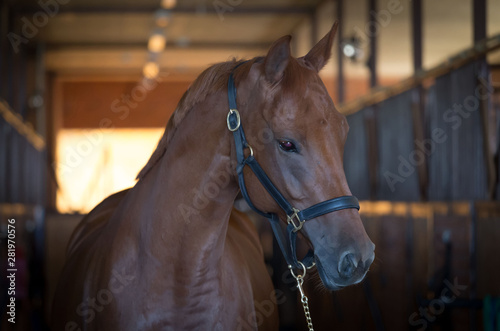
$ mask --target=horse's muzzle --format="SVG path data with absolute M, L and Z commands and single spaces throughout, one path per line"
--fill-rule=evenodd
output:
M 356 258 L 355 254 L 348 252 L 341 255 L 341 258 L 335 263 L 326 263 L 315 256 L 315 262 L 321 279 L 325 287 L 329 290 L 337 290 L 347 286 L 359 283 L 363 280 L 375 256 L 373 252 L 366 260 L 358 259 Z

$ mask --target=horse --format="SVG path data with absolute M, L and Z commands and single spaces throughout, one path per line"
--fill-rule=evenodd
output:
M 278 322 L 276 293 L 267 270 L 255 226 L 246 216 L 232 207 L 240 190 L 254 209 L 273 218 L 274 223 L 288 224 L 291 241 L 299 233 L 310 248 L 307 264 L 296 260 L 294 248 L 281 247 L 291 267 L 316 267 L 324 287 L 331 291 L 362 281 L 374 259 L 374 246 L 366 233 L 359 215 L 357 201 L 351 195 L 343 169 L 343 150 L 349 127 L 345 117 L 337 111 L 318 73 L 329 60 L 337 23 L 304 57 L 292 57 L 290 47 L 291 35 L 275 40 L 265 56 L 245 61 L 232 60 L 210 66 L 195 80 L 182 97 L 150 159 L 140 173 L 135 186 L 106 198 L 84 218 L 73 233 L 67 248 L 67 259 L 55 294 L 51 322 L 54 330 L 278 330 Z M 263 302 L 271 306 L 265 316 L 256 314 Z

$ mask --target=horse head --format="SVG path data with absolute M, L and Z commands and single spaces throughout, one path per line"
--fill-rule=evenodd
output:
M 238 83 L 238 102 L 248 142 L 253 146 L 255 157 L 274 184 L 288 201 L 296 208 L 301 210 L 320 202 L 337 197 L 351 195 L 343 168 L 343 151 L 349 127 L 345 116 L 337 111 L 318 73 L 330 58 L 332 45 L 337 26 L 335 23 L 331 30 L 304 57 L 296 58 L 291 55 L 290 46 L 291 36 L 282 37 L 273 44 L 265 57 L 256 59 L 246 65 L 246 69 L 235 73 Z M 304 223 L 302 230 L 314 253 L 314 260 L 323 283 L 327 289 L 334 290 L 362 281 L 374 258 L 374 246 L 365 232 L 358 210 L 350 208 L 328 213 Z M 263 211 L 279 215 L 281 220 L 286 221 L 287 216 L 250 170 L 245 168 L 244 173 L 248 194 L 254 206 Z

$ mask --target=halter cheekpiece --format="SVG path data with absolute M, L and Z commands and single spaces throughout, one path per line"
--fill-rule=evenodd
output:
M 269 220 L 271 224 L 275 237 L 288 265 L 298 269 L 302 268 L 301 264 L 309 269 L 314 266 L 314 253 L 310 249 L 302 261 L 298 261 L 296 254 L 296 244 L 297 232 L 300 231 L 305 222 L 331 212 L 352 208 L 359 209 L 358 199 L 353 196 L 342 196 L 321 202 L 303 210 L 299 210 L 293 207 L 272 182 L 255 158 L 252 147 L 247 142 L 242 125 L 236 102 L 236 89 L 234 81 L 233 73 L 236 68 L 246 62 L 242 62 L 235 67 L 231 73 L 228 80 L 228 91 L 229 111 L 227 117 L 227 125 L 229 130 L 233 132 L 236 150 L 237 160 L 237 170 L 239 186 L 242 194 L 249 206 L 256 212 Z M 280 221 L 277 214 L 264 212 L 255 207 L 250 198 L 247 191 L 244 178 L 243 169 L 248 165 L 266 190 L 287 215 L 287 220 L 288 224 L 286 230 L 288 237 L 285 236 L 280 226 Z M 245 149 L 249 149 L 250 155 L 246 158 L 244 153 Z

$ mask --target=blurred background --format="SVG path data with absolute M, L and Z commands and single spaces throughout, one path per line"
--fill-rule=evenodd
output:
M 107 195 L 134 185 L 136 175 L 148 159 L 179 99 L 194 79 L 209 65 L 235 58 L 245 59 L 266 53 L 273 40 L 291 33 L 293 54 L 301 57 L 328 31 L 335 20 L 341 20 L 332 57 L 320 74 L 339 111 L 346 114 L 351 128 L 343 161 L 351 192 L 361 200 L 361 213 L 367 232 L 377 246 L 376 259 L 364 283 L 333 293 L 322 292 L 309 283 L 306 287 L 316 330 L 500 330 L 500 163 L 500 0 L 168 0 L 0 0 L 0 238 L 1 330 L 45 330 L 53 293 L 64 260 L 66 243 L 78 221 Z M 281 330 L 305 330 L 305 323 L 301 306 L 266 222 L 250 214 L 256 221 L 275 286 L 286 292 L 287 300 L 280 306 Z M 16 218 L 17 324 L 7 323 L 7 223 Z

